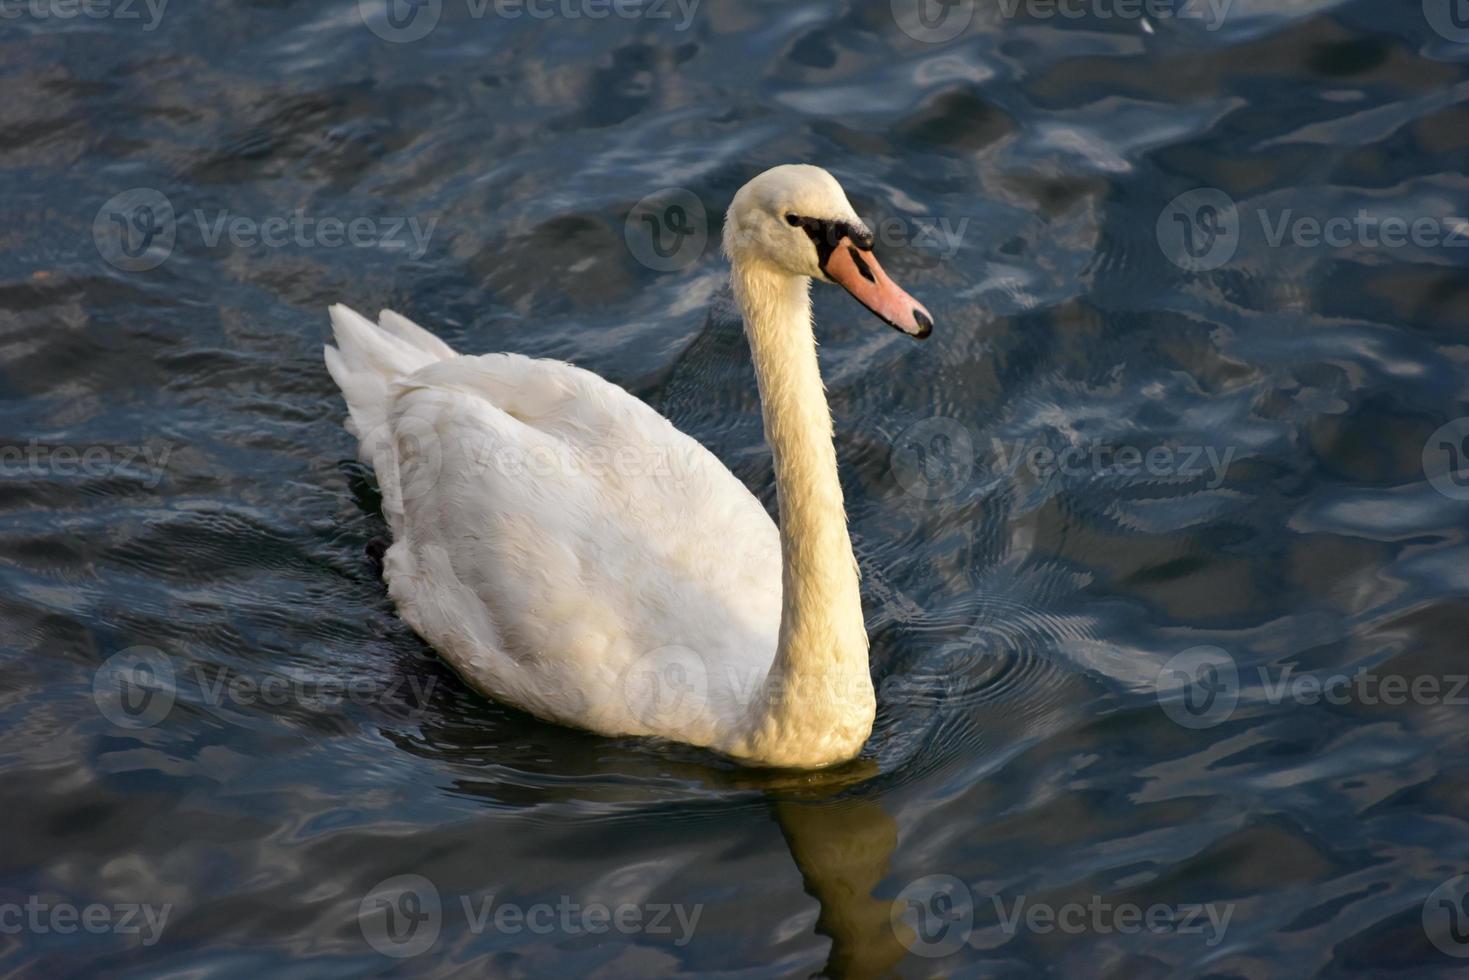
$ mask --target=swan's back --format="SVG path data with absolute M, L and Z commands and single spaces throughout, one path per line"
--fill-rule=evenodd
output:
M 711 745 L 749 700 L 749 686 L 763 683 L 775 650 L 780 615 L 781 569 L 778 531 L 757 500 L 715 457 L 640 400 L 595 375 L 564 363 L 509 354 L 461 356 L 423 329 L 389 312 L 377 326 L 340 305 L 331 311 L 339 347 L 326 349 L 327 365 L 346 396 L 362 458 L 376 470 L 394 543 L 385 558 L 385 579 L 402 615 L 468 682 L 490 695 L 546 718 L 610 734 L 659 734 L 657 688 L 630 681 L 628 672 L 678 662 L 682 671 L 703 665 L 709 692 L 708 732 L 678 732 L 678 738 Z

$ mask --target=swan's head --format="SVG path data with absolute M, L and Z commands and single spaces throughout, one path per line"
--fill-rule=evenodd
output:
M 852 208 L 839 184 L 824 168 L 795 164 L 773 167 L 749 181 L 736 194 L 727 213 L 723 238 L 724 249 L 733 264 L 764 264 L 791 276 L 801 276 L 838 284 L 887 324 L 918 338 L 928 337 L 934 323 L 927 310 L 887 276 L 873 254 L 874 237 Z

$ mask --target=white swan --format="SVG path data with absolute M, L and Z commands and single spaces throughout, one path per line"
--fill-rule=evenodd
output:
M 345 395 L 361 458 L 375 469 L 394 543 L 384 558 L 384 576 L 400 614 L 472 687 L 547 720 L 611 735 L 659 736 L 709 748 L 747 764 L 814 768 L 852 759 L 870 734 L 875 709 L 859 590 L 812 328 L 809 280 L 836 281 L 889 324 L 921 338 L 933 327 L 927 311 L 885 276 L 871 252 L 872 239 L 834 178 L 816 166 L 786 165 L 758 175 L 736 194 L 727 214 L 723 240 L 756 371 L 779 500 L 779 530 L 753 495 L 713 455 L 640 400 L 597 376 L 568 364 L 505 353 L 463 357 L 409 320 L 385 310 L 377 326 L 340 304 L 330 309 L 337 347 L 325 347 L 326 366 Z

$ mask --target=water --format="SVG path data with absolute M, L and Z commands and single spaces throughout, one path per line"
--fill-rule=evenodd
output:
M 6 220 L 0 240 L 1 774 L 0 970 L 33 977 L 870 975 L 1053 976 L 1454 976 L 1462 964 L 1469 791 L 1464 638 L 1469 621 L 1468 492 L 1453 479 L 1469 413 L 1464 159 L 1469 143 L 1469 33 L 1448 3 L 1235 0 L 1223 17 L 1047 16 L 1048 6 L 982 1 L 942 10 L 881 2 L 718 2 L 593 19 L 584 4 L 488 8 L 450 0 L 422 38 L 436 5 L 361 16 L 357 2 L 104 4 L 82 17 L 51 1 L 5 6 L 0 144 Z M 746 771 L 691 748 L 604 739 L 544 724 L 470 693 L 394 615 L 373 558 L 386 530 L 320 356 L 329 302 L 403 310 L 466 352 L 509 350 L 576 361 L 647 399 L 719 454 L 769 505 L 774 494 L 745 347 L 722 291 L 719 218 L 735 188 L 767 166 L 794 160 L 826 165 L 881 234 L 879 255 L 938 321 L 923 345 L 882 327 L 834 289 L 817 293 L 818 330 L 869 619 L 879 720 L 861 761 L 818 775 Z M 654 268 L 637 202 L 673 187 L 690 193 L 668 272 Z M 142 685 L 162 702 L 114 696 L 148 656 L 171 674 Z

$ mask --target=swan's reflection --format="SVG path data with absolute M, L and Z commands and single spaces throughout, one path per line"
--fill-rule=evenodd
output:
M 873 795 L 848 795 L 833 799 L 830 791 L 811 792 L 809 799 L 782 793 L 773 801 L 776 816 L 807 890 L 822 906 L 815 929 L 832 940 L 825 974 L 836 978 L 886 976 L 907 952 L 890 921 L 890 903 L 874 897 L 875 889 L 888 872 L 898 836 L 897 824 Z
M 550 804 L 595 806 L 602 813 L 609 802 L 636 811 L 681 803 L 698 809 L 713 801 L 762 803 L 777 822 L 807 892 L 820 904 L 815 930 L 832 942 L 822 975 L 841 978 L 888 976 L 906 951 L 890 920 L 890 902 L 873 895 L 886 875 L 899 836 L 896 822 L 869 787 L 880 771 L 876 762 L 867 758 L 818 773 L 744 769 L 690 747 L 608 739 L 527 720 L 522 715 L 444 683 L 440 688 L 453 703 L 432 704 L 423 714 L 420 729 L 383 732 L 403 749 L 444 764 L 447 770 L 483 769 L 486 779 L 455 779 L 453 791 L 519 808 Z M 515 748 L 486 742 L 486 735 L 515 730 Z M 629 798 L 629 786 L 642 788 Z
M 887 977 L 907 951 L 890 918 L 891 902 L 877 898 L 874 893 L 888 871 L 898 839 L 898 824 L 874 794 L 862 788 L 881 774 L 875 760 L 863 758 L 826 771 L 791 773 L 751 770 L 728 773 L 730 788 L 757 788 L 765 793 L 807 891 L 821 906 L 815 930 L 833 942 L 823 975 L 841 978 Z

